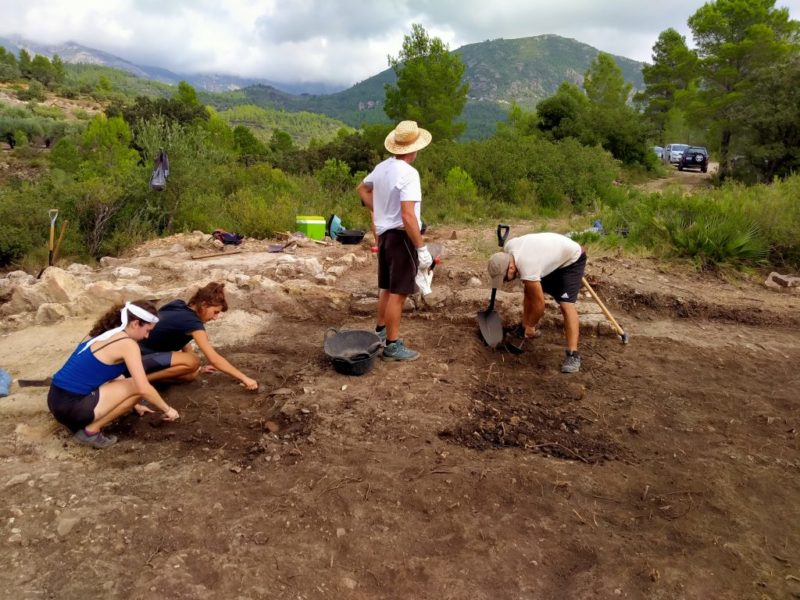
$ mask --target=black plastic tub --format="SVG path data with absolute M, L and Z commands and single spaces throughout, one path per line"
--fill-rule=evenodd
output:
M 331 328 L 325 332 L 323 349 L 326 355 L 330 358 L 335 370 L 342 374 L 359 376 L 370 371 L 383 347 L 381 340 L 376 333 L 368 331 L 358 330 L 341 331 Z
M 344 244 L 357 244 L 361 242 L 364 237 L 365 233 L 364 231 L 356 230 L 343 230 L 336 234 L 336 240 Z

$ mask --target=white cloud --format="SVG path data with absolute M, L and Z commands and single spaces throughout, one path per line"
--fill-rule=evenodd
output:
M 38 42 L 53 43 L 71 40 L 141 64 L 158 66 L 179 72 L 221 72 L 287 82 L 306 81 L 351 84 L 387 69 L 386 55 L 397 55 L 412 23 L 421 23 L 431 35 L 440 36 L 452 49 L 488 39 L 525 37 L 549 33 L 570 37 L 611 53 L 647 61 L 659 33 L 671 26 L 691 39 L 685 21 L 705 2 L 701 0 L 674 0 L 667 2 L 576 0 L 490 0 L 168 0 L 1 0 L 0 5 L 0 35 L 18 34 Z M 788 6 L 794 19 L 800 16 L 800 0 L 778 0 L 778 6 Z

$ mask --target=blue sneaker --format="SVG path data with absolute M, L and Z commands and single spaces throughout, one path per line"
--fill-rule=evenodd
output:
M 581 364 L 581 359 L 579 353 L 576 351 L 572 351 L 566 350 L 566 356 L 561 366 L 561 373 L 575 373 L 579 372 Z
M 393 361 L 413 361 L 419 358 L 419 352 L 406 348 L 402 340 L 398 340 L 385 346 L 382 356 L 382 360 Z
M 79 443 L 99 449 L 104 449 L 114 444 L 118 441 L 116 436 L 112 435 L 105 436 L 101 431 L 94 434 L 89 434 L 85 429 L 81 429 L 73 435 L 73 439 Z

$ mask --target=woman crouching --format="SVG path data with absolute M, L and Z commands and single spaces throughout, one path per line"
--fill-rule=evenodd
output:
M 138 342 L 145 339 L 158 321 L 155 306 L 146 300 L 113 307 L 96 322 L 86 338 L 80 342 L 65 364 L 53 377 L 48 396 L 48 406 L 55 419 L 72 431 L 77 442 L 97 448 L 105 448 L 117 442 L 116 436 L 102 434 L 103 427 L 135 408 L 140 415 L 154 411 L 138 403 L 142 398 L 163 411 L 165 420 L 173 421 L 179 418 L 178 412 L 167 404 L 148 381 L 143 366 Z M 120 377 L 127 372 L 131 374 L 130 378 Z

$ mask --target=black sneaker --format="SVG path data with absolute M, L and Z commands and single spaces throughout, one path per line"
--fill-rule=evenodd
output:
M 102 433 L 102 431 L 92 434 L 87 433 L 85 429 L 81 429 L 73 435 L 73 439 L 79 443 L 99 449 L 104 449 L 114 444 L 118 441 L 116 436 L 112 435 L 107 436 Z
M 561 369 L 561 373 L 575 373 L 580 370 L 581 362 L 580 354 L 576 351 L 572 351 L 566 350 L 566 356 L 562 364 Z

